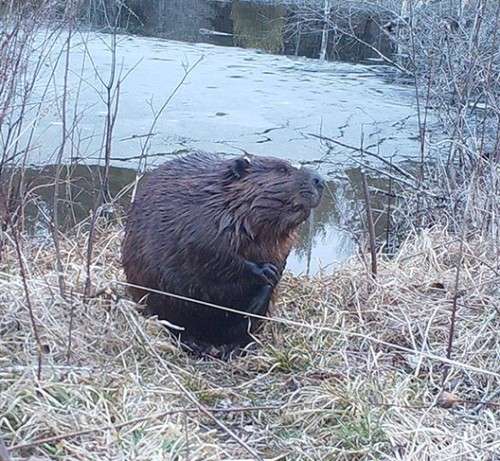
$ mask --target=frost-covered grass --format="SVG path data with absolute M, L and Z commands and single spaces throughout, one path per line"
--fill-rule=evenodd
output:
M 268 321 L 257 339 L 260 344 L 246 355 L 224 362 L 213 359 L 196 359 L 179 350 L 156 320 L 146 320 L 123 294 L 123 275 L 119 262 L 120 230 L 102 226 L 97 233 L 91 268 L 93 297 L 85 303 L 82 297 L 85 275 L 87 234 L 60 237 L 68 299 L 63 300 L 59 295 L 53 248 L 24 241 L 23 254 L 28 289 L 43 352 L 41 379 L 37 380 L 37 349 L 13 241 L 7 240 L 0 269 L 0 438 L 11 450 L 12 459 L 65 460 L 351 460 L 355 459 L 446 460 L 494 460 L 500 452 L 500 337 L 500 277 L 493 242 L 471 238 L 461 247 L 457 238 L 437 229 L 409 239 L 394 260 L 380 260 L 378 279 L 373 281 L 360 259 L 355 258 L 336 273 L 309 279 L 287 276 L 282 283 L 279 302 L 272 315 L 280 321 Z M 451 307 L 456 294 L 458 309 L 450 368 L 436 357 L 446 356 Z M 455 286 L 456 265 L 463 255 L 458 291 Z M 69 348 L 70 317 L 73 321 Z

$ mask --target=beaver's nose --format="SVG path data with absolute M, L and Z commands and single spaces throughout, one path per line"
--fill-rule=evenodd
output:
M 315 173 L 313 173 L 312 182 L 315 187 L 319 190 L 321 191 L 324 189 L 325 185 L 325 181 L 319 174 Z

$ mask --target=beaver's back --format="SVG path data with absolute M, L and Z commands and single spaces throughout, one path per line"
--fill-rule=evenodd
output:
M 220 160 L 217 155 L 197 153 L 167 162 L 155 170 L 145 175 L 138 186 L 134 201 L 130 208 L 125 230 L 125 237 L 122 249 L 122 260 L 129 283 L 156 289 L 171 289 L 174 285 L 179 289 L 182 284 L 181 276 L 184 272 L 192 276 L 191 244 L 201 238 L 211 240 L 213 245 L 217 245 L 217 228 L 215 223 L 224 212 L 223 208 L 224 204 L 217 164 Z M 131 292 L 136 300 L 147 293 L 143 290 L 132 289 Z M 225 251 L 224 246 L 219 251 Z

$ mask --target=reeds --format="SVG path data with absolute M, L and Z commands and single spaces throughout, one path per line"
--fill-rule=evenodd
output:
M 82 231 L 61 238 L 60 250 L 66 269 L 67 297 L 60 296 L 53 244 L 49 241 L 36 245 L 27 239 L 22 245 L 25 274 L 43 353 L 41 380 L 37 378 L 37 350 L 13 239 L 6 244 L 0 279 L 0 432 L 14 460 L 33 455 L 37 459 L 136 460 L 185 459 L 195 460 L 278 459 L 299 460 L 368 459 L 443 460 L 450 459 L 493 460 L 500 447 L 499 359 L 500 355 L 500 277 L 490 241 L 472 237 L 463 242 L 438 228 L 408 238 L 395 258 L 388 260 L 380 257 L 377 280 L 356 257 L 336 274 L 309 278 L 286 277 L 282 283 L 279 301 L 266 325 L 257 338 L 259 344 L 246 355 L 226 362 L 198 359 L 182 352 L 157 321 L 145 319 L 124 295 L 119 257 L 120 230 L 98 223 L 95 232 L 94 256 L 90 270 L 94 284 L 90 298 L 84 303 L 87 235 Z M 457 298 L 455 333 L 450 365 L 446 360 L 451 307 Z M 455 285 L 457 260 L 463 261 L 458 291 Z M 68 356 L 69 333 L 72 347 Z

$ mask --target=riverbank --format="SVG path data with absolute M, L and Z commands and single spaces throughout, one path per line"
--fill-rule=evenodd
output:
M 439 229 L 409 237 L 393 260 L 380 260 L 378 277 L 374 282 L 360 257 L 353 258 L 336 273 L 313 278 L 287 276 L 282 283 L 278 306 L 258 339 L 261 344 L 246 356 L 228 362 L 195 360 L 178 349 L 157 322 L 144 319 L 124 296 L 120 282 L 124 280 L 119 261 L 120 231 L 115 227 L 97 226 L 92 257 L 90 299 L 84 301 L 88 237 L 84 232 L 59 236 L 67 299 L 61 298 L 52 242 L 22 242 L 22 265 L 13 239 L 7 235 L 0 272 L 0 438 L 12 448 L 12 459 L 158 460 L 163 459 L 215 460 L 255 459 L 255 453 L 267 460 L 400 459 L 454 459 L 493 460 L 500 447 L 499 389 L 498 360 L 500 353 L 500 280 L 494 242 L 471 237 L 460 246 L 460 239 Z M 443 359 L 447 354 L 453 303 L 458 307 L 450 361 Z M 39 353 L 28 308 L 32 310 L 43 360 L 38 372 Z M 456 265 L 462 262 L 457 286 Z

